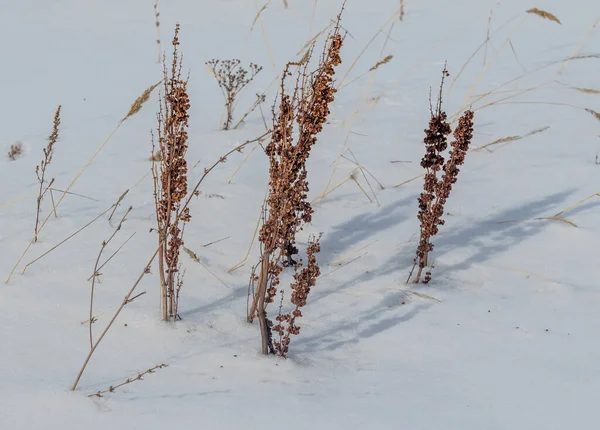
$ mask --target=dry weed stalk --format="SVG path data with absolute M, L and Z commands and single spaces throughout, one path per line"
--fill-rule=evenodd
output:
M 187 79 L 183 79 L 181 75 L 182 63 L 178 52 L 180 24 L 177 24 L 173 41 L 173 60 L 170 70 L 167 70 L 166 59 L 163 64 L 163 89 L 158 116 L 158 147 L 161 157 L 158 167 L 159 172 L 154 175 L 156 214 L 160 247 L 158 259 L 160 275 L 162 320 L 178 320 L 178 293 L 182 281 L 179 270 L 179 257 L 185 225 L 191 219 L 189 209 L 181 210 L 181 206 L 187 195 L 187 174 L 188 170 L 186 158 L 188 136 L 187 132 L 190 102 L 187 92 Z
M 101 274 L 99 270 L 99 266 L 102 255 L 104 251 L 108 245 L 121 229 L 123 224 L 126 220 L 126 218 L 132 209 L 131 205 L 126 212 L 110 237 L 106 240 L 102 242 L 101 247 L 95 262 L 94 266 L 94 270 L 93 274 L 91 278 L 92 282 L 90 292 L 89 322 L 89 332 L 90 348 L 94 347 L 93 346 L 93 330 L 92 325 L 95 321 L 93 315 L 93 306 L 95 286 L 96 282 L 99 282 L 99 278 Z
M 298 252 L 295 242 L 297 233 L 312 219 L 313 210 L 307 198 L 308 187 L 306 163 L 311 151 L 327 119 L 336 91 L 334 84 L 335 67 L 341 63 L 340 51 L 343 41 L 340 31 L 340 13 L 335 27 L 329 35 L 325 48 L 315 72 L 308 74 L 309 57 L 302 63 L 288 63 L 281 80 L 279 111 L 274 117 L 274 127 L 270 143 L 264 148 L 270 163 L 270 176 L 268 196 L 264 207 L 263 224 L 259 233 L 259 241 L 261 245 L 261 256 L 258 276 L 254 272 L 251 277 L 251 288 L 254 293 L 251 307 L 247 316 L 250 323 L 257 317 L 260 324 L 263 354 L 273 353 L 286 357 L 291 334 L 299 334 L 299 329 L 294 320 L 301 315 L 299 308 L 306 303 L 306 297 L 311 287 L 315 285 L 319 272 L 315 254 L 319 252 L 319 238 L 312 238 L 307 249 L 308 264 L 302 269 L 302 263 L 293 259 Z M 296 272 L 294 276 L 292 302 L 297 307 L 286 315 L 280 310 L 275 327 L 267 317 L 266 306 L 273 302 L 280 282 L 280 276 L 285 266 L 294 266 Z M 292 75 L 291 67 L 297 67 L 295 87 L 291 94 L 285 88 L 286 79 Z M 279 341 L 273 342 L 272 329 L 279 333 Z
M 21 156 L 23 152 L 23 148 L 21 143 L 16 143 L 18 144 L 12 144 L 9 151 L 7 155 L 10 160 L 14 161 Z
M 58 139 L 59 131 L 61 106 L 59 105 L 55 113 L 53 123 L 53 130 L 48 139 L 48 144 L 43 150 L 44 158 L 36 168 L 35 172 L 39 183 L 39 190 L 37 200 L 37 204 L 36 219 L 34 231 L 34 237 L 33 241 L 37 243 L 38 235 L 38 231 L 41 207 L 41 202 L 44 196 L 54 182 L 54 178 L 53 177 L 45 187 L 46 181 L 45 175 L 47 167 L 51 163 L 54 151 L 54 146 Z
M 248 70 L 240 66 L 240 59 L 224 60 L 213 59 L 206 63 L 217 81 L 225 100 L 226 118 L 222 126 L 222 130 L 229 130 L 233 122 L 233 118 L 234 110 L 237 104 L 239 94 L 256 76 L 262 69 L 262 67 L 250 62 Z M 264 100 L 259 96 L 253 107 L 255 108 Z
M 89 394 L 88 397 L 103 397 L 104 394 L 114 392 L 118 388 L 136 381 L 142 380 L 145 375 L 154 373 L 158 369 L 164 368 L 169 366 L 166 364 L 160 364 L 144 371 L 140 373 L 136 376 L 131 378 L 128 378 L 123 382 L 114 386 L 110 386 L 109 388 L 101 391 L 97 391 L 96 393 Z
M 450 75 L 444 68 L 435 112 L 431 106 L 430 111 L 431 116 L 429 126 L 425 131 L 426 135 L 424 139 L 426 153 L 421 162 L 421 166 L 426 170 L 424 182 L 424 191 L 419 198 L 419 209 L 418 218 L 421 224 L 420 229 L 420 238 L 413 267 L 409 275 L 407 282 L 409 281 L 416 266 L 418 266 L 418 271 L 414 280 L 415 284 L 421 282 L 422 271 L 429 265 L 429 254 L 434 247 L 430 239 L 438 233 L 438 226 L 443 225 L 444 206 L 450 194 L 453 185 L 457 180 L 459 168 L 464 162 L 473 134 L 473 112 L 468 110 L 462 115 L 454 132 L 454 139 L 451 143 L 452 149 L 446 161 L 443 155 L 448 146 L 447 137 L 452 131 L 446 115 L 442 108 L 442 95 L 444 79 Z M 431 271 L 427 270 L 422 283 L 428 283 L 431 278 Z M 438 176 L 443 172 L 442 177 Z
M 91 358 L 101 342 L 108 332 L 125 306 L 133 300 L 132 295 L 135 290 L 145 275 L 150 273 L 151 265 L 159 252 L 160 246 L 153 252 L 151 257 L 141 273 L 138 277 L 133 285 L 125 296 L 122 302 L 115 312 L 113 316 L 91 348 L 81 368 L 71 389 L 73 392 L 76 388 Z

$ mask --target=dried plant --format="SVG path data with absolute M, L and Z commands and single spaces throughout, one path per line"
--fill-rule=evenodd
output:
M 426 135 L 424 139 L 426 153 L 421 162 L 421 166 L 426 170 L 424 181 L 424 191 L 418 199 L 419 205 L 418 218 L 421 224 L 420 229 L 420 238 L 413 267 L 409 275 L 407 282 L 410 278 L 416 266 L 418 266 L 418 271 L 413 282 L 419 283 L 424 269 L 429 266 L 429 254 L 434 247 L 430 239 L 438 233 L 438 227 L 444 224 L 443 216 L 444 212 L 444 206 L 450 194 L 453 185 L 457 180 L 459 168 L 464 162 L 473 134 L 473 112 L 469 109 L 463 114 L 454 133 L 454 139 L 451 143 L 452 149 L 446 161 L 443 155 L 448 146 L 447 137 L 451 132 L 451 128 L 447 120 L 447 115 L 442 108 L 442 94 L 444 79 L 450 75 L 444 68 L 435 111 L 432 106 L 430 112 L 431 116 L 429 126 L 425 131 Z M 427 284 L 431 278 L 431 270 L 428 269 L 422 282 Z
M 14 161 L 21 156 L 23 152 L 23 148 L 21 143 L 16 143 L 18 144 L 12 144 L 9 151 L 7 155 L 10 160 Z
M 290 334 L 296 334 L 300 331 L 294 319 L 302 314 L 298 308 L 304 305 L 309 290 L 315 283 L 319 272 L 315 254 L 319 251 L 318 239 L 311 240 L 307 252 L 309 256 L 308 265 L 301 270 L 302 263 L 293 259 L 298 252 L 296 245 L 296 235 L 312 218 L 313 210 L 307 198 L 308 187 L 306 163 L 313 147 L 327 119 L 336 91 L 334 84 L 335 67 L 341 63 L 340 51 L 343 41 L 340 31 L 341 12 L 335 27 L 328 36 L 326 46 L 315 71 L 309 74 L 308 67 L 312 48 L 302 63 L 288 63 L 282 76 L 278 114 L 273 115 L 274 127 L 270 143 L 264 148 L 270 164 L 269 170 L 270 176 L 268 195 L 264 208 L 263 223 L 259 233 L 261 252 L 258 275 L 254 272 L 251 277 L 251 288 L 253 292 L 252 304 L 248 312 L 248 321 L 259 320 L 261 331 L 263 354 L 274 353 L 283 356 L 287 354 Z M 272 335 L 273 324 L 267 317 L 266 306 L 273 302 L 280 283 L 280 276 L 285 266 L 293 266 L 296 271 L 295 280 L 292 284 L 292 302 L 297 308 L 289 314 L 279 314 L 276 330 L 280 336 L 279 341 L 273 344 Z M 291 68 L 296 67 L 296 85 L 291 93 L 286 90 L 286 79 L 293 75 Z
M 308 295 L 312 287 L 316 286 L 316 281 L 321 273 L 320 268 L 317 262 L 316 255 L 320 250 L 320 237 L 311 237 L 306 251 L 308 258 L 307 266 L 301 268 L 300 263 L 295 266 L 294 280 L 291 285 L 293 292 L 291 298 L 291 303 L 296 307 L 288 313 L 282 313 L 281 305 L 279 314 L 276 318 L 277 324 L 272 327 L 272 332 L 279 334 L 279 339 L 273 342 L 273 347 L 278 355 L 285 357 L 287 356 L 291 335 L 298 335 L 300 331 L 300 327 L 296 324 L 296 318 L 303 317 L 300 308 L 306 305 Z M 283 289 L 281 292 L 283 298 Z
M 36 174 L 39 184 L 39 190 L 37 200 L 37 204 L 36 219 L 34 231 L 34 237 L 33 241 L 37 243 L 38 235 L 38 231 L 41 207 L 41 203 L 44 196 L 54 182 L 54 177 L 46 184 L 46 180 L 45 176 L 47 167 L 51 163 L 54 151 L 54 146 L 58 140 L 60 120 L 61 105 L 59 105 L 55 113 L 53 123 L 53 130 L 48 139 L 48 145 L 43 149 L 44 157 L 39 166 L 36 166 Z
M 256 76 L 262 69 L 262 67 L 250 62 L 248 69 L 243 68 L 239 59 L 225 60 L 212 59 L 206 63 L 212 73 L 215 77 L 222 92 L 225 102 L 226 118 L 222 126 L 222 130 L 229 130 L 233 122 L 233 114 L 238 101 L 238 97 L 241 92 Z M 255 109 L 262 101 L 259 97 L 254 106 Z
M 178 52 L 179 38 L 179 26 L 177 24 L 173 41 L 173 60 L 169 71 L 165 59 L 163 70 L 163 87 L 158 118 L 158 149 L 160 153 L 160 160 L 153 170 L 154 174 L 156 214 L 160 248 L 158 257 L 160 274 L 162 319 L 166 321 L 179 319 L 178 312 L 178 293 L 181 283 L 179 268 L 179 257 L 185 225 L 191 218 L 188 209 L 180 210 L 187 195 L 187 174 L 188 170 L 186 158 L 188 136 L 187 132 L 189 115 L 190 101 L 187 92 L 187 79 L 183 79 L 181 75 L 182 63 Z

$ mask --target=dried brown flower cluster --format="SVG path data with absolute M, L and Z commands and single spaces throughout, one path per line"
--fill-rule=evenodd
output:
M 251 282 L 255 286 L 252 304 L 248 314 L 249 322 L 258 317 L 261 327 L 263 354 L 273 353 L 286 356 L 290 340 L 289 336 L 300 331 L 294 320 L 301 315 L 299 308 L 304 305 L 310 288 L 315 285 L 319 270 L 315 255 L 320 250 L 318 238 L 310 241 L 307 252 L 308 258 L 307 266 L 302 269 L 302 263 L 293 260 L 298 251 L 295 243 L 296 235 L 312 218 L 313 210 L 307 199 L 308 185 L 306 164 L 313 146 L 327 119 L 336 90 L 333 86 L 335 69 L 341 62 L 340 51 L 343 42 L 339 22 L 330 35 L 316 70 L 311 73 L 307 72 L 312 48 L 300 63 L 288 63 L 282 77 L 279 111 L 274 117 L 274 125 L 270 143 L 264 148 L 270 162 L 269 194 L 267 199 L 263 221 L 259 236 L 261 247 L 260 275 L 253 274 Z M 280 284 L 280 276 L 285 266 L 294 266 L 296 272 L 294 276 L 292 302 L 297 308 L 289 314 L 279 314 L 275 327 L 267 317 L 266 306 L 274 301 Z M 294 74 L 289 70 L 293 67 L 297 68 L 295 89 L 290 94 L 286 89 L 286 80 Z M 280 338 L 278 342 L 273 343 L 271 336 L 272 329 L 279 333 Z
M 209 68 L 216 79 L 225 99 L 226 117 L 222 127 L 223 130 L 229 130 L 232 124 L 234 110 L 237 98 L 240 93 L 256 76 L 262 69 L 262 67 L 250 62 L 248 70 L 240 66 L 241 63 L 239 59 L 225 60 L 212 59 L 206 63 Z
M 449 153 L 449 157 L 446 161 L 443 154 L 448 146 L 447 137 L 451 132 L 451 127 L 447 120 L 447 115 L 442 108 L 442 91 L 445 77 L 449 76 L 448 71 L 444 69 L 435 111 L 431 108 L 431 115 L 429 126 L 425 131 L 426 135 L 424 139 L 426 153 L 421 162 L 421 166 L 426 169 L 424 184 L 424 192 L 418 197 L 419 207 L 418 218 L 421 223 L 420 232 L 420 238 L 413 267 L 409 276 L 409 281 L 415 267 L 418 266 L 418 271 L 413 282 L 419 283 L 424 269 L 429 266 L 429 254 L 434 247 L 430 239 L 438 233 L 438 227 L 446 223 L 443 219 L 444 207 L 459 173 L 459 168 L 464 162 L 473 134 L 473 111 L 467 110 L 459 120 L 459 123 L 453 134 L 455 139 L 451 142 L 452 149 Z M 431 279 L 431 271 L 427 270 L 422 283 L 428 283 Z M 437 175 L 443 170 L 442 177 Z
M 16 143 L 18 144 L 12 144 L 7 154 L 9 160 L 14 161 L 18 158 L 23 154 L 23 147 L 21 143 Z
M 187 195 L 187 174 L 188 170 L 186 158 L 188 136 L 187 132 L 189 116 L 190 101 L 187 92 L 187 79 L 183 79 L 181 75 L 182 64 L 178 52 L 179 38 L 179 26 L 177 24 L 173 41 L 173 59 L 170 71 L 164 63 L 163 91 L 158 118 L 158 150 L 160 154 L 157 172 L 155 172 L 155 197 L 159 239 L 159 261 L 163 320 L 179 320 L 177 311 L 179 293 L 182 283 L 179 270 L 179 255 L 183 240 L 183 232 L 185 225 L 191 218 L 188 207 L 180 209 Z
M 316 281 L 321 272 L 315 255 L 320 251 L 320 238 L 311 237 L 306 252 L 308 257 L 308 261 L 306 266 L 300 269 L 301 265 L 296 265 L 296 271 L 291 287 L 293 291 L 291 301 L 295 308 L 290 312 L 283 314 L 280 306 L 280 313 L 276 318 L 277 324 L 272 327 L 272 331 L 278 333 L 280 339 L 273 342 L 273 347 L 279 356 L 286 357 L 291 339 L 290 335 L 298 335 L 300 331 L 300 327 L 296 324 L 296 318 L 303 317 L 300 308 L 306 305 L 308 295 L 312 287 L 316 286 Z
M 53 123 L 53 129 L 51 134 L 48 139 L 48 144 L 43 150 L 44 158 L 36 168 L 35 172 L 39 183 L 39 190 L 37 200 L 37 206 L 36 219 L 34 231 L 34 237 L 33 241 L 37 243 L 39 222 L 41 208 L 41 203 L 44 196 L 48 191 L 52 192 L 50 189 L 54 181 L 54 177 L 47 183 L 45 176 L 47 167 L 51 163 L 54 152 L 54 146 L 58 140 L 60 121 L 61 106 L 59 105 L 55 113 Z

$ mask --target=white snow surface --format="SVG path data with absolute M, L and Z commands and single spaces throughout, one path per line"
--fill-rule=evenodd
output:
M 309 162 L 310 199 L 348 177 L 357 166 L 338 155 L 356 159 L 383 184 L 383 190 L 370 177 L 371 189 L 360 172 L 355 177 L 370 199 L 350 180 L 315 204 L 315 218 L 298 240 L 304 246 L 309 233 L 324 232 L 319 260 L 323 274 L 311 293 L 287 360 L 261 356 L 258 326 L 245 323 L 248 276 L 259 255 L 256 242 L 244 266 L 228 274 L 228 269 L 244 258 L 257 222 L 268 179 L 268 161 L 260 148 L 231 156 L 209 176 L 191 207 L 193 219 L 185 231 L 186 245 L 199 255 L 204 267 L 181 255 L 186 272 L 180 307 L 182 322 L 161 323 L 156 266 L 135 291 L 147 293 L 126 306 L 94 355 L 75 393 L 69 390 L 88 351 L 89 278 L 99 249 L 116 225 L 105 216 L 20 274 L 24 266 L 106 210 L 126 188 L 131 190 L 115 216 L 120 218 L 129 204 L 134 209 L 104 255 L 109 255 L 133 233 L 137 233 L 104 269 L 96 290 L 94 334 L 98 336 L 156 248 L 152 177 L 150 172 L 151 130 L 156 127 L 157 92 L 139 113 L 123 124 L 70 191 L 90 197 L 67 196 L 0 294 L 0 428 L 5 429 L 270 429 L 453 429 L 460 430 L 591 429 L 597 426 L 597 396 L 600 391 L 600 290 L 598 284 L 599 198 L 592 198 L 562 215 L 571 223 L 536 218 L 550 217 L 599 191 L 600 167 L 594 160 L 599 149 L 600 122 L 586 108 L 600 111 L 600 95 L 572 88 L 600 89 L 600 24 L 600 3 L 594 0 L 557 1 L 406 0 L 404 20 L 395 17 L 399 0 L 348 0 L 342 21 L 346 36 L 336 80 L 344 83 Z M 37 186 L 34 168 L 42 159 L 56 106 L 63 105 L 59 139 L 48 173 L 58 189 L 67 187 L 145 88 L 161 80 L 152 0 L 2 0 L 0 20 L 3 44 L 0 156 L 0 272 L 3 282 L 32 237 Z M 190 185 L 227 150 L 266 131 L 258 110 L 237 131 L 219 131 L 223 97 L 204 63 L 209 60 L 235 58 L 265 66 L 239 102 L 238 117 L 260 91 L 268 90 L 264 111 L 269 123 L 277 86 L 271 84 L 288 61 L 297 60 L 304 44 L 336 17 L 340 0 L 287 0 L 272 0 L 252 25 L 264 3 L 247 0 L 172 0 L 159 2 L 162 48 L 169 55 L 172 30 L 180 22 L 184 70 L 190 72 L 190 148 Z M 420 174 L 430 86 L 436 92 L 445 60 L 450 72 L 443 101 L 450 116 L 471 104 L 476 111 L 474 147 L 550 126 L 545 131 L 469 154 L 446 207 L 446 223 L 435 238 L 433 281 L 427 286 L 405 284 L 418 242 L 417 198 L 422 189 L 422 179 L 393 187 Z M 169 366 L 97 399 L 86 396 L 163 362 Z M 558 16 L 560 24 L 524 12 L 534 6 Z M 14 162 L 5 157 L 11 145 L 21 142 L 25 154 Z M 490 42 L 459 72 L 485 38 L 491 7 Z M 371 73 L 368 69 L 389 54 L 394 58 Z M 563 60 L 572 55 L 593 57 L 569 61 L 559 74 Z M 49 214 L 50 198 L 44 198 L 42 216 Z

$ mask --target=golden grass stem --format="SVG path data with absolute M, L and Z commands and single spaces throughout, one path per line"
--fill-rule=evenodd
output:
M 35 263 L 50 253 L 75 236 L 88 227 L 104 215 L 110 211 L 114 207 L 112 205 L 99 215 L 93 219 L 85 225 L 64 239 L 44 253 L 38 257 L 26 264 L 23 269 L 21 273 L 22 274 L 26 273 L 27 268 Z

